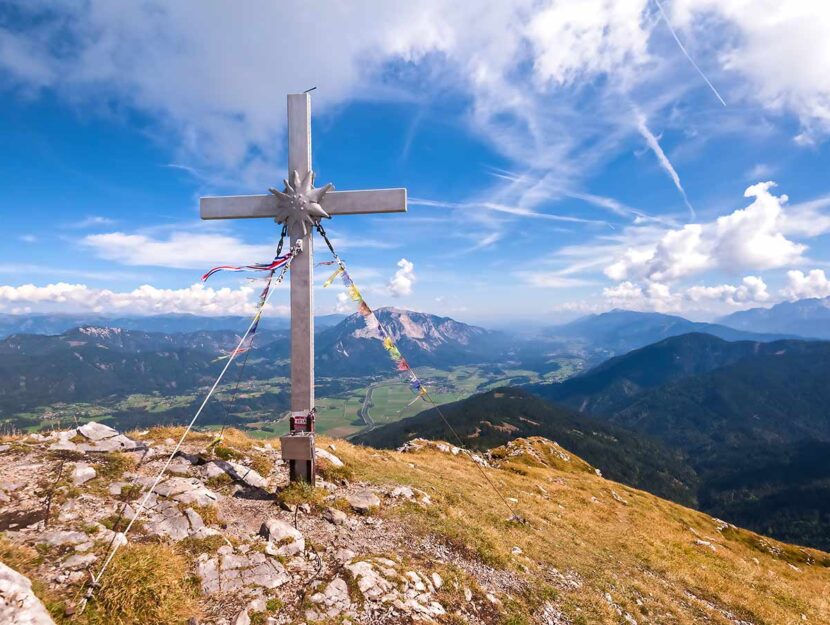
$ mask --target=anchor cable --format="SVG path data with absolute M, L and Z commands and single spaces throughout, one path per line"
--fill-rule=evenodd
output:
M 86 596 L 82 599 L 79 612 L 83 612 L 88 602 L 92 598 L 95 588 L 99 586 L 100 580 L 120 547 L 126 543 L 126 537 L 135 522 L 147 506 L 147 502 L 174 458 L 178 453 L 187 436 L 190 432 L 216 389 L 233 362 L 240 349 L 251 332 L 257 325 L 265 305 L 275 290 L 268 290 L 257 312 L 239 342 L 238 346 L 230 355 L 227 362 L 183 433 L 172 452 L 154 480 L 151 487 L 147 490 L 139 506 L 122 534 L 123 539 L 112 542 L 113 547 L 104 561 L 97 575 L 92 576 Z M 277 278 L 276 284 L 281 283 L 290 267 L 292 261 L 301 250 L 301 245 L 298 241 L 291 249 L 286 262 Z

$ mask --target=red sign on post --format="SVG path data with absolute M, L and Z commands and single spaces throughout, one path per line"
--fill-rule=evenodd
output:
M 296 414 L 291 416 L 290 421 L 290 432 L 314 432 L 314 410 L 310 414 Z

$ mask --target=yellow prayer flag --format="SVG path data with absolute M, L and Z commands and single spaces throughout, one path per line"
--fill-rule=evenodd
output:
M 323 287 L 325 288 L 331 285 L 336 278 L 345 271 L 340 267 L 323 283 Z
M 353 301 L 361 301 L 362 297 L 359 291 L 356 286 L 353 284 L 348 287 L 348 291 Z

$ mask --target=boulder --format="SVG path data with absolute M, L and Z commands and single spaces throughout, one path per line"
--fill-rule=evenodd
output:
M 322 515 L 325 520 L 335 525 L 342 525 L 346 522 L 348 518 L 346 514 L 340 510 L 330 507 L 325 509 Z
M 163 497 L 172 499 L 181 503 L 192 505 L 214 505 L 219 498 L 219 496 L 208 488 L 199 480 L 195 478 L 171 477 L 161 482 L 154 488 L 154 492 Z
M 307 620 L 321 620 L 325 618 L 333 619 L 349 608 L 351 604 L 347 583 L 341 577 L 337 577 L 328 584 L 323 592 L 316 593 L 310 597 L 310 602 L 316 605 L 316 609 L 307 614 Z
M 120 433 L 116 430 L 99 422 L 89 422 L 77 428 L 77 433 L 92 441 L 99 441 L 116 436 Z
M 266 489 L 268 485 L 266 479 L 255 470 L 244 465 L 230 461 L 216 460 L 211 464 L 220 469 L 236 481 L 240 481 L 254 488 Z
M 346 498 L 351 507 L 357 512 L 363 514 L 369 513 L 374 509 L 379 507 L 381 502 L 377 495 L 368 489 L 362 489 L 346 495 Z
M 96 555 L 91 553 L 89 554 L 79 554 L 73 555 L 63 561 L 60 565 L 61 568 L 69 570 L 79 570 L 86 569 L 98 559 Z
M 227 553 L 230 549 L 224 550 L 220 548 L 220 553 L 215 557 L 211 557 L 206 554 L 200 555 L 197 565 L 197 574 L 201 580 L 202 590 L 207 594 L 233 591 L 254 586 L 270 589 L 276 588 L 289 582 L 291 578 L 281 563 L 259 552 L 244 554 Z
M 75 546 L 89 541 L 89 536 L 83 532 L 78 531 L 60 530 L 52 530 L 40 534 L 38 542 L 47 544 L 50 546 L 63 546 L 70 545 Z
M 339 468 L 345 466 L 344 464 L 338 457 L 324 449 L 316 448 L 315 451 L 316 456 L 328 462 L 333 466 Z
M 260 534 L 268 539 L 268 543 L 265 549 L 266 553 L 277 556 L 288 557 L 302 553 L 305 549 L 305 540 L 303 534 L 287 522 L 277 519 L 270 519 L 261 525 Z
M 33 593 L 30 580 L 4 564 L 0 561 L 0 623 L 28 625 L 54 625 L 54 622 L 45 607 Z
M 88 464 L 84 463 L 77 463 L 74 468 L 71 477 L 75 486 L 79 486 L 93 479 L 97 476 L 96 470 Z

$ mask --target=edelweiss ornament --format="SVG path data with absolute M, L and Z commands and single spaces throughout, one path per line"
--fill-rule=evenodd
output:
M 302 228 L 302 235 L 306 236 L 309 227 L 318 223 L 323 218 L 330 218 L 329 214 L 321 207 L 320 203 L 325 195 L 334 186 L 330 183 L 320 188 L 313 187 L 315 173 L 310 170 L 301 179 L 297 170 L 291 172 L 291 180 L 284 180 L 285 190 L 281 192 L 273 188 L 268 190 L 277 197 L 278 204 L 275 221 L 280 224 L 287 224 L 290 232 L 296 232 L 298 228 Z

